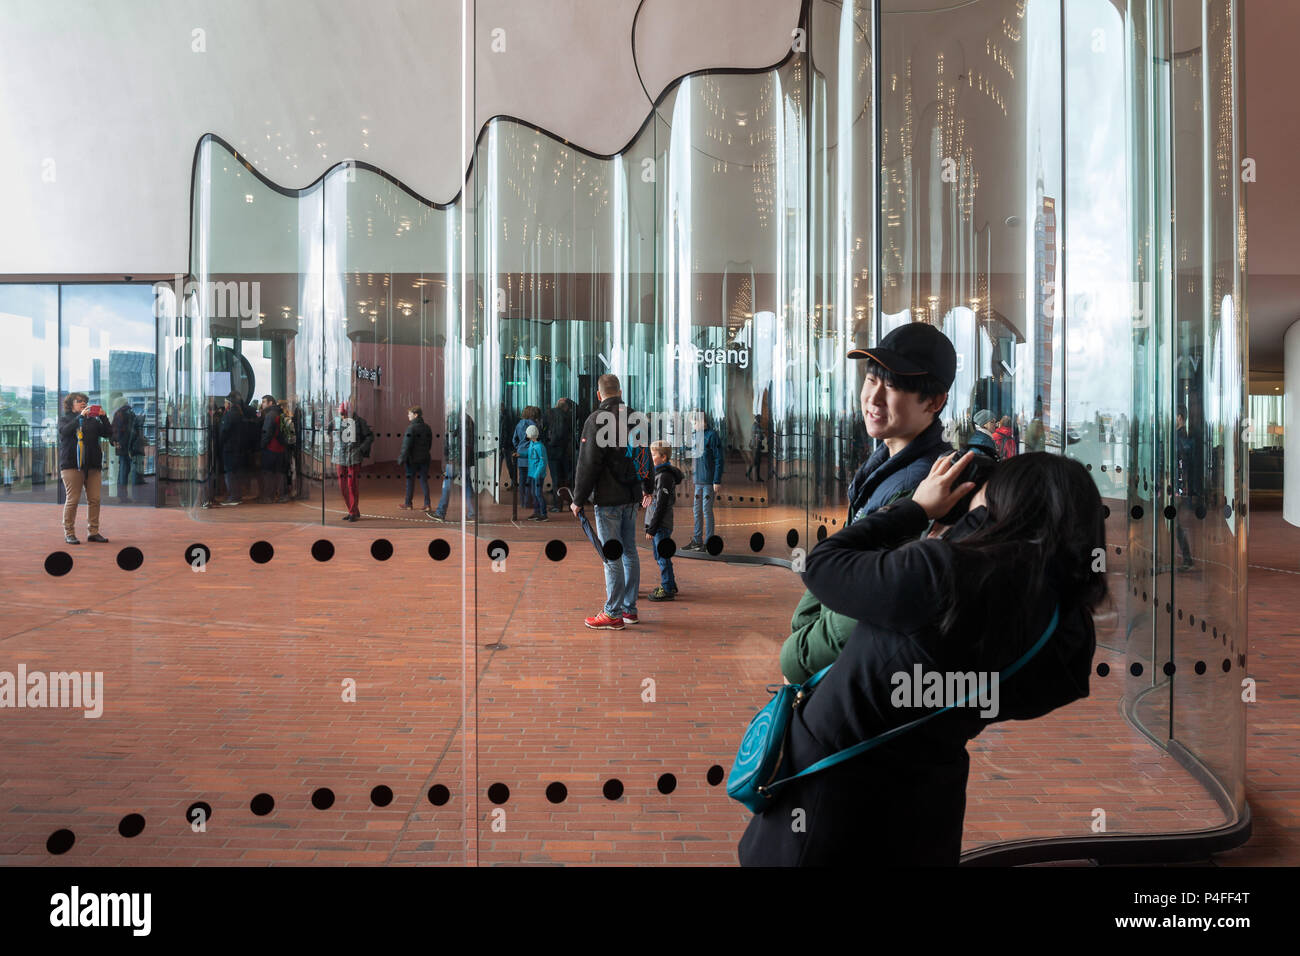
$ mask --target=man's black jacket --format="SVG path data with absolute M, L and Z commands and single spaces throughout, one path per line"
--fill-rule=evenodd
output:
M 654 487 L 653 469 L 640 484 L 641 488 L 624 484 L 616 478 L 620 459 L 625 457 L 628 438 L 636 421 L 630 407 L 620 416 L 618 407 L 624 403 L 619 395 L 603 400 L 585 422 L 582 430 L 573 491 L 573 502 L 581 507 L 590 499 L 598 506 L 616 506 L 638 501 L 642 495 L 651 495 Z
M 942 539 L 915 540 L 928 525 L 924 510 L 909 498 L 875 512 L 823 541 L 807 556 L 804 584 L 826 607 L 859 620 L 844 650 L 792 722 L 782 778 L 822 758 L 923 716 L 928 709 L 892 704 L 897 674 L 913 674 L 918 663 L 924 672 L 1001 671 L 1037 641 L 1060 602 L 1060 622 L 1048 643 L 1017 673 L 999 686 L 998 715 L 982 718 L 977 707 L 958 707 L 856 758 L 786 786 L 773 798 L 771 808 L 753 818 L 740 844 L 740 862 L 747 865 L 956 865 L 959 857 L 969 759 L 964 745 L 990 722 L 1031 718 L 1086 695 L 1096 639 L 1091 613 L 1058 592 L 1007 595 L 1007 600 L 1031 602 L 1030 633 L 981 644 L 972 633 L 941 634 L 937 621 L 955 575 L 962 573 L 950 544 L 974 532 L 987 517 L 986 508 L 974 509 Z M 805 831 L 793 832 L 790 816 L 795 808 L 804 810 Z

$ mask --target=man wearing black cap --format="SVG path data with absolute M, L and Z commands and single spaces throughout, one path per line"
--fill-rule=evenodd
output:
M 936 459 L 953 450 L 944 436 L 939 414 L 945 406 L 956 372 L 956 353 L 950 340 L 935 327 L 922 323 L 911 323 L 889 332 L 875 348 L 850 350 L 849 359 L 866 359 L 865 380 L 861 395 L 861 406 L 868 436 L 881 442 L 850 482 L 847 525 L 896 500 L 910 496 L 928 474 Z M 791 632 L 781 651 L 782 672 L 791 683 L 801 683 L 837 658 L 857 622 L 824 608 L 816 598 L 806 591 L 792 616 Z

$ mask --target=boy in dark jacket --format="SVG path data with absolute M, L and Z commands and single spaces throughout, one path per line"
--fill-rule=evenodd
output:
M 952 450 L 945 438 L 939 416 L 956 373 L 956 354 L 950 341 L 937 329 L 923 323 L 912 323 L 891 331 L 875 349 L 849 351 L 848 358 L 869 360 L 861 400 L 868 435 L 881 443 L 858 471 L 849 486 L 850 508 L 846 525 L 855 523 L 887 504 L 909 497 L 926 476 L 936 459 Z M 836 660 L 857 623 L 851 618 L 831 611 L 806 590 L 791 619 L 791 632 L 780 653 L 782 673 L 790 683 L 800 683 Z
M 664 553 L 663 542 L 670 539 L 673 529 L 673 504 L 677 487 L 684 477 L 683 473 L 670 463 L 670 444 L 661 441 L 652 444 L 651 451 L 654 468 L 654 487 L 651 504 L 646 514 L 645 528 L 647 536 L 652 538 L 655 556 L 661 571 L 661 584 L 647 596 L 653 601 L 673 600 L 676 596 L 678 589 L 671 561 L 671 555 Z

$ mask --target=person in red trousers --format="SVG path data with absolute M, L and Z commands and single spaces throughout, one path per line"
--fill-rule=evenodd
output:
M 355 414 L 355 409 L 345 400 L 340 402 L 337 417 L 330 423 L 329 430 L 334 436 L 332 460 L 336 467 L 340 490 L 348 511 L 343 520 L 356 521 L 360 518 L 358 477 L 362 461 L 369 456 L 375 435 L 363 418 Z

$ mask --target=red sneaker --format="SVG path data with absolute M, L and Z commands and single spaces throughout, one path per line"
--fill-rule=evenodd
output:
M 595 629 L 612 629 L 616 630 L 623 629 L 625 620 L 621 617 L 611 617 L 602 611 L 597 616 L 585 618 L 584 622 L 587 627 Z
M 637 613 L 627 614 L 626 613 L 622 615 L 622 620 L 625 625 L 639 623 L 639 617 Z

